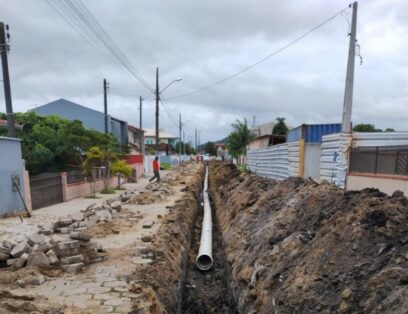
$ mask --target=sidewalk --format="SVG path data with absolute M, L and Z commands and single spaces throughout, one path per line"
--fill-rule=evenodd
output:
M 121 186 L 127 190 L 117 191 L 113 194 L 104 194 L 96 193 L 97 199 L 92 199 L 83 197 L 60 203 L 32 211 L 32 218 L 24 218 L 22 223 L 20 217 L 13 217 L 0 219 L 0 238 L 17 236 L 20 235 L 26 235 L 38 231 L 38 225 L 46 225 L 62 217 L 82 218 L 82 215 L 80 211 L 85 209 L 90 205 L 96 203 L 101 203 L 109 199 L 117 197 L 121 194 L 137 191 L 138 192 L 145 191 L 145 186 L 149 183 L 148 179 L 151 176 L 147 176 L 147 178 L 140 178 L 137 183 L 126 183 Z M 161 175 L 165 176 L 170 171 L 161 171 Z

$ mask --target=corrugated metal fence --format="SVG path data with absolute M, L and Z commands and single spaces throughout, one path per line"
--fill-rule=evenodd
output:
M 253 150 L 249 150 L 247 153 L 247 162 L 249 170 L 250 170 L 260 176 L 268 177 L 278 179 L 285 179 L 289 177 L 289 162 L 288 145 L 286 142 L 285 144 L 281 144 Z

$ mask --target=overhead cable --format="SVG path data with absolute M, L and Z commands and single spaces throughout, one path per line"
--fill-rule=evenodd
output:
M 304 33 L 288 43 L 263 58 L 252 64 L 224 78 L 213 83 L 193 91 L 183 94 L 176 96 L 166 98 L 170 100 L 178 99 L 196 94 L 211 88 L 223 83 L 251 69 L 283 51 L 309 35 L 315 31 L 331 21 L 339 15 L 343 13 L 349 7 L 346 7 L 327 19 L 322 22 L 308 31 Z

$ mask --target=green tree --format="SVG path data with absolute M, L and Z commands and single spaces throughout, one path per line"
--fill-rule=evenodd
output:
M 212 156 L 215 156 L 217 152 L 216 150 L 216 146 L 215 146 L 214 142 L 209 142 L 211 141 L 207 142 L 204 146 L 204 149 L 205 153 L 206 153 Z
M 281 117 L 278 117 L 276 120 L 277 122 L 274 127 L 272 131 L 272 134 L 279 135 L 286 135 L 289 129 L 288 128 L 285 122 L 285 118 Z
M 120 188 L 120 178 L 125 178 L 130 177 L 133 171 L 132 167 L 124 160 L 116 160 L 111 166 L 111 170 L 112 174 L 118 176 L 118 188 Z
M 82 164 L 82 169 L 85 176 L 89 179 L 92 195 L 94 198 L 95 196 L 96 189 L 95 184 L 95 175 L 96 169 L 97 167 L 101 167 L 104 160 L 104 156 L 100 148 L 96 146 L 94 146 L 89 149 L 85 154 L 85 159 L 83 163 Z
M 119 154 L 125 152 L 120 147 L 115 137 L 111 134 L 107 136 L 99 131 L 85 129 L 80 121 L 76 120 L 72 121 L 53 116 L 40 117 L 33 112 L 25 113 L 14 113 L 15 122 L 23 125 L 22 130 L 16 130 L 16 136 L 22 140 L 22 146 L 23 158 L 25 159 L 27 168 L 31 174 L 35 174 L 45 171 L 57 171 L 61 170 L 68 164 L 81 164 L 83 155 L 90 147 L 97 146 L 102 148 Z M 5 135 L 7 131 L 5 128 L 0 128 L 0 135 Z
M 395 129 L 391 128 L 387 128 L 383 131 L 386 132 L 395 132 Z
M 353 131 L 356 132 L 382 132 L 382 130 L 380 129 L 376 129 L 374 124 L 365 124 L 361 123 L 363 124 L 358 124 L 353 127 Z
M 241 156 L 246 154 L 247 147 L 249 143 L 255 136 L 248 127 L 245 117 L 243 121 L 237 120 L 232 125 L 233 131 L 229 135 L 226 142 L 226 145 L 230 154 L 235 158 L 236 158 L 239 165 L 241 164 Z

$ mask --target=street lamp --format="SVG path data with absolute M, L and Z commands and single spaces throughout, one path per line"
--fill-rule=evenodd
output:
M 156 130 L 155 134 L 156 150 L 156 155 L 158 155 L 159 135 L 159 106 L 160 94 L 170 86 L 174 83 L 183 80 L 180 77 L 174 80 L 163 89 L 164 90 L 159 91 L 159 68 L 156 68 L 156 88 L 155 92 L 156 100 Z

